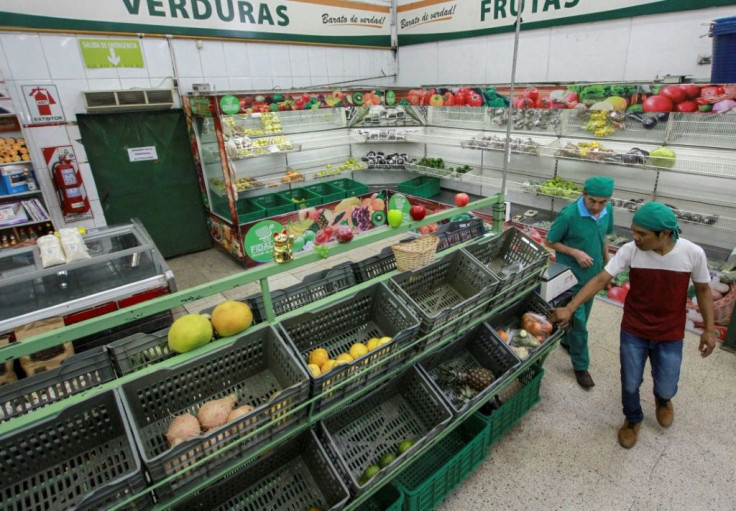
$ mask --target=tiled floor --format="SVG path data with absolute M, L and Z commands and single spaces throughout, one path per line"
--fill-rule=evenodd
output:
M 545 363 L 546 372 L 541 388 L 541 402 L 490 450 L 487 461 L 438 508 L 443 511 L 471 510 L 736 510 L 736 355 L 718 348 L 708 359 L 702 359 L 697 350 L 698 336 L 687 334 L 679 392 L 673 401 L 676 412 L 675 423 L 666 431 L 656 423 L 651 378 L 647 372 L 642 389 L 645 417 L 637 445 L 631 450 L 623 450 L 616 441 L 616 432 L 623 420 L 620 404 L 618 333 L 622 309 L 597 301 L 590 320 L 591 372 L 597 385 L 588 393 L 576 385 L 567 354 L 561 349 L 554 350 Z M 220 251 L 211 250 L 169 260 L 180 290 L 242 271 L 242 267 Z M 352 258 L 357 260 L 377 253 L 375 246 L 328 259 L 318 265 L 324 268 Z M 317 270 L 313 267 L 272 279 L 271 288 L 290 286 L 304 275 Z M 222 300 L 221 295 L 186 305 L 188 311 L 200 311 Z M 256 284 L 222 293 L 229 298 L 241 298 L 259 290 Z

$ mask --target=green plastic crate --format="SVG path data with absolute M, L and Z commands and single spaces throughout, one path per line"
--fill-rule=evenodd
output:
M 249 198 L 243 198 L 236 201 L 236 204 L 238 216 L 238 223 L 243 224 L 255 221 L 264 218 L 266 215 L 266 209 Z
M 395 482 L 405 496 L 404 511 L 422 511 L 434 509 L 438 505 L 467 477 L 486 459 L 489 434 L 487 422 L 476 413 L 472 415 L 417 459 L 397 476 Z
M 404 494 L 391 484 L 387 484 L 366 501 L 356 508 L 356 511 L 402 511 L 404 503 Z
M 501 403 L 497 409 L 491 410 L 489 416 L 487 410 L 481 408 L 480 416 L 488 423 L 490 446 L 494 444 L 530 411 L 540 400 L 540 386 L 545 371 L 541 368 L 531 368 L 519 377 L 516 387 L 512 386 L 493 398 L 491 402 Z
M 346 193 L 344 189 L 334 186 L 330 183 L 321 183 L 304 187 L 304 189 L 309 191 L 319 196 L 321 204 L 326 204 L 340 200 L 346 197 Z
M 295 189 L 286 190 L 282 192 L 278 192 L 277 195 L 293 203 L 294 203 L 296 209 L 304 209 L 308 207 L 313 207 L 322 204 L 322 200 L 321 196 L 305 188 L 293 188 Z
M 410 180 L 402 182 L 398 184 L 398 190 L 403 193 L 423 198 L 430 198 L 440 194 L 440 179 L 435 177 L 420 176 Z
M 368 193 L 369 189 L 368 186 L 360 182 L 348 178 L 338 179 L 339 180 L 330 181 L 329 184 L 345 191 L 345 197 L 353 197 L 361 195 Z
M 265 216 L 268 217 L 279 215 L 291 212 L 296 209 L 295 203 L 279 194 L 272 193 L 251 198 L 252 201 L 259 206 L 265 209 Z

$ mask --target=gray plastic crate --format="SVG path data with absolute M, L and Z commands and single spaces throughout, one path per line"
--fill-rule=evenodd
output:
M 338 476 L 336 470 L 312 430 L 308 430 L 280 445 L 256 461 L 236 471 L 177 506 L 178 511 L 228 511 L 232 509 L 247 511 L 280 510 L 305 510 L 315 507 L 332 511 L 337 511 L 343 508 L 349 497 L 348 490 Z
M 355 279 L 352 268 L 351 263 L 346 262 L 329 269 L 311 274 L 304 277 L 302 282 L 284 289 L 271 291 L 271 298 L 275 315 L 280 315 L 312 303 L 317 300 L 331 295 L 355 285 Z M 259 323 L 264 321 L 266 317 L 264 301 L 262 295 L 256 294 L 250 296 L 245 299 L 251 307 L 255 322 Z
M 408 304 L 421 320 L 420 336 L 427 336 L 423 347 L 431 345 L 452 332 L 460 325 L 447 323 L 465 313 L 467 322 L 485 313 L 485 308 L 477 306 L 490 302 L 498 285 L 498 279 L 469 255 L 460 250 L 447 255 L 432 263 L 416 270 L 407 271 L 390 278 L 390 286 L 404 302 Z
M 106 347 L 110 355 L 115 370 L 119 376 L 126 375 L 176 355 L 168 346 L 168 328 L 149 334 L 137 333 L 114 342 Z
M 528 278 L 539 278 L 546 268 L 550 255 L 544 247 L 515 227 L 511 227 L 503 232 L 497 237 L 469 245 L 462 249 L 466 251 L 496 276 L 500 282 L 498 299 L 495 303 L 500 303 L 511 295 L 505 294 L 509 289 L 517 283 Z
M 404 362 L 411 354 L 409 349 L 397 355 L 394 351 L 406 346 L 415 338 L 420 323 L 408 308 L 382 283 L 378 283 L 315 311 L 281 321 L 280 326 L 284 336 L 305 370 L 309 353 L 316 348 L 325 348 L 332 360 L 340 353 L 348 352 L 351 345 L 357 342 L 365 343 L 370 338 L 392 337 L 391 341 L 350 363 L 338 366 L 316 378 L 310 375 L 312 386 L 312 396 L 322 396 L 312 404 L 315 413 L 330 404 L 347 396 L 363 386 L 369 381 L 385 374 Z M 331 391 L 336 385 L 357 372 L 362 373 L 351 382 Z M 384 362 L 377 366 L 378 361 Z
M 436 387 L 443 398 L 455 415 L 459 415 L 476 403 L 487 399 L 498 385 L 507 379 L 510 374 L 518 367 L 520 361 L 504 342 L 496 336 L 491 327 L 486 323 L 482 323 L 439 351 L 427 357 L 420 362 L 419 367 Z M 459 387 L 443 383 L 440 377 L 442 369 L 447 369 L 461 372 L 466 371 L 475 367 L 482 367 L 490 370 L 495 377 L 494 381 L 484 389 L 480 391 L 468 401 L 462 401 Z
M 437 253 L 458 244 L 481 236 L 485 233 L 484 229 L 483 220 L 477 217 L 474 217 L 468 220 L 451 222 L 440 225 L 437 232 L 435 234 L 440 240 L 437 247 Z
M 60 366 L 0 387 L 0 422 L 12 419 L 48 405 L 68 398 L 74 395 L 115 379 L 115 375 L 109 357 L 102 346 L 79 354 L 74 355 L 65 361 Z
M 359 494 L 389 474 L 392 468 L 442 430 L 452 417 L 451 412 L 423 374 L 413 367 L 372 392 L 339 409 L 320 423 L 320 433 L 331 454 L 337 462 L 338 469 L 347 480 L 354 493 Z M 416 441 L 406 452 L 382 469 L 366 483 L 361 486 L 360 479 L 367 466 L 375 465 L 384 454 L 397 452 L 397 445 L 406 440 Z
M 121 387 L 125 409 L 132 426 L 145 468 L 154 483 L 170 475 L 181 474 L 178 478 L 154 490 L 160 499 L 169 498 L 181 489 L 255 449 L 264 442 L 275 439 L 284 431 L 305 422 L 307 418 L 307 406 L 286 416 L 307 399 L 309 391 L 309 381 L 305 370 L 272 326 L 266 325 L 247 331 L 234 342 L 170 368 L 164 368 L 131 381 Z M 237 396 L 236 407 L 247 403 L 255 408 L 253 412 L 169 449 L 165 436 L 169 424 L 175 416 L 185 413 L 195 414 L 206 401 L 225 397 L 232 394 Z M 265 425 L 270 426 L 254 436 L 193 469 L 182 472 L 194 463 Z
M 120 398 L 114 389 L 98 394 L 24 427 L 0 436 L 0 490 L 2 509 L 16 511 L 39 511 L 68 509 L 87 510 L 106 509 L 126 498 L 146 490 L 145 481 L 130 429 L 121 407 Z M 149 509 L 153 503 L 149 494 L 145 493 L 125 508 L 134 510 Z

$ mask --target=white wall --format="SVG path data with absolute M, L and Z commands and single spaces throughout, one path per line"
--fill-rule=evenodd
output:
M 684 75 L 707 81 L 710 77 L 711 67 L 697 64 L 698 56 L 712 54 L 712 38 L 704 37 L 712 20 L 736 14 L 732 6 L 624 19 L 533 30 L 521 30 L 515 81 L 522 83 L 589 81 L 639 81 L 650 82 L 665 75 Z M 398 85 L 440 84 L 509 83 L 511 79 L 514 33 L 506 33 L 473 38 L 406 46 L 399 48 L 399 70 Z
M 105 220 L 84 149 L 78 142 L 80 134 L 75 122 L 77 113 L 85 113 L 82 91 L 146 88 L 172 88 L 176 78 L 180 94 L 191 92 L 193 83 L 210 83 L 212 90 L 264 90 L 302 88 L 359 80 L 348 85 L 393 85 L 394 78 L 374 78 L 396 74 L 394 55 L 387 50 L 219 41 L 157 38 L 141 38 L 145 68 L 85 69 L 77 39 L 84 36 L 9 32 L 0 32 L 0 80 L 4 80 L 17 110 L 26 125 L 31 119 L 21 95 L 21 85 L 52 84 L 57 87 L 68 125 L 25 129 L 39 183 L 56 226 L 64 226 L 63 219 L 40 148 L 72 144 L 91 203 L 95 219 L 74 224 L 88 227 L 105 226 Z

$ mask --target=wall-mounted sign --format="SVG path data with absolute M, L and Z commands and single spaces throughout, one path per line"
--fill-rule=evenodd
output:
M 316 43 L 340 45 L 390 47 L 391 21 L 390 6 L 383 1 L 323 0 L 262 0 L 258 1 L 228 0 L 58 0 L 52 2 L 46 0 L 0 0 L 0 25 L 37 30 L 52 30 L 98 32 L 170 34 L 178 36 L 251 39 L 297 43 Z M 108 59 L 103 53 L 100 58 Z
M 20 86 L 26 103 L 28 107 L 32 124 L 43 124 L 60 123 L 65 122 L 65 118 L 62 106 L 59 100 L 59 96 L 56 85 L 28 85 Z
M 79 43 L 85 65 L 88 68 L 122 67 L 131 68 L 140 68 L 144 67 L 143 56 L 139 40 L 131 39 L 80 39 Z
M 252 226 L 245 236 L 244 244 L 246 254 L 255 261 L 260 262 L 271 262 L 273 259 L 274 233 L 282 231 L 284 227 L 278 222 L 274 220 L 264 220 Z
M 695 2 L 688 0 L 617 0 L 597 1 L 569 0 L 399 0 L 397 10 L 398 40 L 399 45 L 419 44 L 434 41 L 472 37 L 495 33 L 513 31 L 519 8 L 523 6 L 522 19 L 522 29 L 531 29 L 570 24 L 595 22 L 637 16 L 721 6 L 735 5 L 732 0 L 702 0 Z
M 127 148 L 130 162 L 151 161 L 159 160 L 158 159 L 157 151 L 155 146 L 145 146 L 147 147 Z

